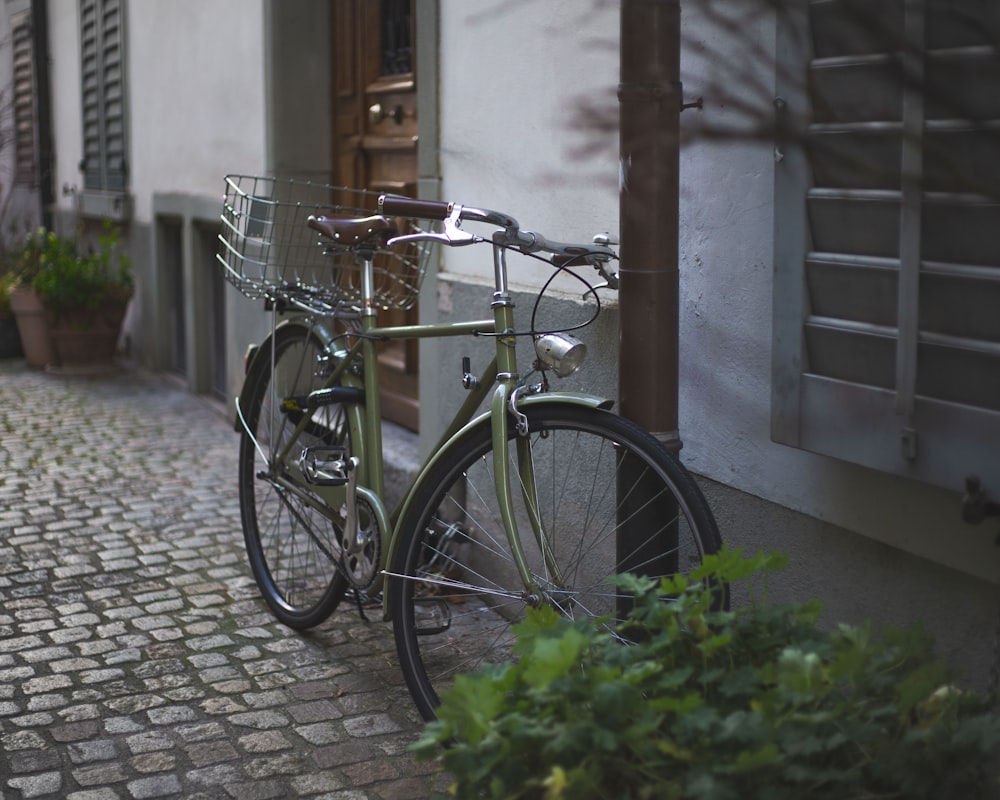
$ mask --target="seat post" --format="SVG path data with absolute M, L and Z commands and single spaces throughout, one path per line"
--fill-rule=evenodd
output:
M 362 318 L 367 320 L 366 328 L 374 325 L 374 318 L 376 314 L 374 299 L 375 295 L 374 282 L 374 273 L 373 260 L 375 255 L 374 250 L 365 249 L 357 252 L 356 257 L 361 270 L 362 308 L 361 312 Z

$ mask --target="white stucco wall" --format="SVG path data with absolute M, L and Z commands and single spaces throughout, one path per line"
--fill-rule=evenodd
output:
M 264 21 L 263 0 L 172 0 L 168 3 L 129 0 L 124 6 L 128 43 L 126 51 L 129 113 L 130 191 L 134 198 L 134 221 L 142 223 L 150 222 L 152 193 L 178 191 L 222 197 L 222 175 L 230 169 L 263 170 L 265 162 L 265 76 L 263 31 Z M 56 183 L 58 207 L 68 211 L 73 208 L 73 197 L 61 195 L 63 185 L 83 188 L 78 166 L 82 153 L 78 6 L 74 3 L 50 2 L 50 38 L 53 57 L 53 108 L 56 137 Z
M 182 191 L 222 196 L 222 178 L 226 171 L 263 170 L 265 162 L 265 68 L 262 0 L 174 0 L 164 3 L 131 0 L 128 4 L 130 81 L 144 90 L 130 92 L 131 114 L 132 185 L 136 196 L 136 219 L 149 220 L 151 192 Z
M 596 232 L 617 230 L 617 133 L 600 135 L 579 125 L 580 100 L 602 98 L 613 104 L 618 80 L 618 3 L 583 0 L 533 0 L 508 3 L 470 3 L 459 0 L 441 0 L 440 107 L 442 199 L 509 212 L 525 227 L 560 241 L 589 241 Z M 448 271 L 464 275 L 489 275 L 490 255 L 474 247 L 446 253 Z M 530 263 L 512 270 L 511 282 L 536 285 L 549 276 L 543 267 Z
M 770 442 L 770 369 L 772 289 L 774 150 L 767 142 L 711 140 L 697 134 L 746 122 L 744 110 L 724 93 L 742 81 L 741 103 L 751 99 L 765 116 L 770 114 L 774 82 L 775 19 L 770 13 L 747 13 L 749 4 L 736 4 L 738 19 L 721 22 L 701 15 L 707 4 L 686 3 L 683 8 L 682 68 L 687 101 L 703 95 L 704 111 L 685 111 L 681 122 L 689 139 L 681 155 L 681 429 L 684 462 L 694 471 L 751 494 L 993 582 L 1000 573 L 1000 557 L 987 529 L 965 526 L 959 518 L 958 495 Z M 444 198 L 509 211 L 523 223 L 557 239 L 588 238 L 594 231 L 617 225 L 616 136 L 599 133 L 589 158 L 578 157 L 573 147 L 585 141 L 573 113 L 579 97 L 602 98 L 614 105 L 618 73 L 619 4 L 610 2 L 519 2 L 490 6 L 443 0 L 441 20 L 441 156 Z M 446 268 L 452 275 L 488 277 L 489 261 L 473 248 L 446 253 Z M 535 283 L 545 276 L 542 267 L 532 267 L 512 276 L 514 283 Z M 769 532 L 740 532 L 740 540 L 768 546 Z

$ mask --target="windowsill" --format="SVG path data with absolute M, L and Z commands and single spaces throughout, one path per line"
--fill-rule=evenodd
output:
M 132 196 L 123 192 L 111 192 L 92 190 L 82 190 L 78 196 L 78 209 L 81 216 L 85 217 L 106 219 L 118 222 L 129 220 L 132 213 Z

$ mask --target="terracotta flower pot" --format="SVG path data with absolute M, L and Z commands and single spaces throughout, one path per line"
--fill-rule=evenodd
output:
M 55 360 L 61 368 L 108 366 L 112 364 L 117 351 L 117 344 L 129 299 L 128 295 L 109 297 L 104 304 L 93 310 L 84 309 L 49 317 L 51 337 L 54 349 Z
M 11 289 L 10 298 L 12 311 L 15 317 L 26 362 L 30 367 L 43 368 L 55 359 L 51 340 L 48 321 L 45 308 L 37 294 L 31 288 L 21 288 Z

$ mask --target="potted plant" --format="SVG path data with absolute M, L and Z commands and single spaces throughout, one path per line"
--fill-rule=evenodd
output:
M 54 234 L 47 233 L 44 229 L 39 229 L 27 237 L 21 250 L 13 255 L 9 262 L 7 294 L 15 320 L 26 362 L 30 367 L 43 368 L 54 360 L 54 355 L 45 308 L 41 299 L 35 291 L 32 284 L 46 258 L 52 255 L 51 251 L 58 243 Z
M 129 257 L 125 254 L 117 228 L 106 225 L 96 244 L 85 253 L 80 253 L 74 243 L 50 233 L 46 234 L 40 266 L 31 284 L 45 307 L 56 362 L 63 367 L 104 367 L 112 363 L 128 303 L 133 293 L 134 284 Z

